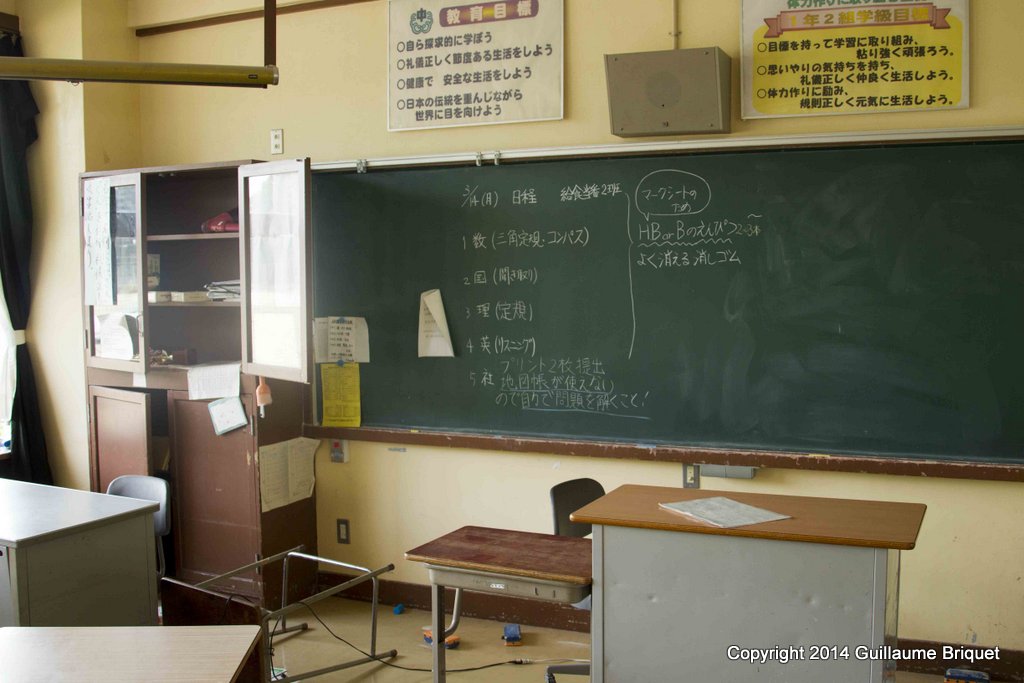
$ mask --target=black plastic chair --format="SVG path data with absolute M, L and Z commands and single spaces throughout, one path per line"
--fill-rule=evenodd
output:
M 141 475 L 122 475 L 111 481 L 107 489 L 107 494 L 157 502 L 160 506 L 158 510 L 153 513 L 157 555 L 157 569 L 158 577 L 163 577 L 166 572 L 166 565 L 163 547 L 163 538 L 170 533 L 170 490 L 169 483 L 165 480 L 157 477 Z
M 571 522 L 569 517 L 571 513 L 605 495 L 604 487 L 595 480 L 588 478 L 580 478 L 560 483 L 551 488 L 550 493 L 552 508 L 554 533 L 558 535 L 578 537 L 586 537 L 592 530 L 591 524 Z M 546 683 L 556 683 L 555 674 L 589 675 L 591 664 L 584 662 L 550 665 L 546 671 Z M 585 599 L 572 606 L 590 611 L 592 597 L 588 595 Z

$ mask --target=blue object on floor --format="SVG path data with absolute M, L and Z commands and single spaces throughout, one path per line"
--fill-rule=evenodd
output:
M 400 604 L 396 604 L 393 608 L 393 613 L 397 615 L 403 614 L 405 610 L 405 608 L 403 604 L 399 603 Z
M 983 683 L 990 680 L 989 675 L 984 672 L 959 668 L 950 668 L 946 670 L 944 681 L 947 683 Z
M 520 626 L 517 624 L 509 624 L 504 626 L 504 632 L 502 638 L 506 643 L 506 645 L 519 645 L 522 639 Z
M 446 638 L 444 642 L 444 649 L 457 649 L 460 644 L 460 637 L 456 635 L 453 635 Z M 424 641 L 427 645 L 431 645 L 433 642 L 432 631 L 426 628 L 423 632 L 423 637 Z

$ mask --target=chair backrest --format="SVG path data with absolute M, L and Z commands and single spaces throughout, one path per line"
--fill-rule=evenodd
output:
M 122 475 L 111 481 L 107 489 L 107 494 L 157 502 L 160 506 L 158 511 L 154 512 L 154 529 L 156 536 L 166 536 L 170 530 L 170 489 L 167 481 L 157 477 L 141 475 Z
M 603 496 L 605 492 L 603 486 L 595 480 L 588 478 L 580 478 L 560 483 L 551 488 L 550 493 L 552 506 L 555 535 L 584 537 L 591 533 L 592 528 L 590 524 L 571 522 L 569 517 L 572 512 Z

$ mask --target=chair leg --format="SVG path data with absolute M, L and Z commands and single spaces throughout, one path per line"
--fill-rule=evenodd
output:
M 546 671 L 546 683 L 556 683 L 555 674 L 585 675 L 589 677 L 591 666 L 589 662 L 576 663 L 553 665 L 549 666 Z
M 158 536 L 156 539 L 157 561 L 157 568 L 158 578 L 164 578 L 166 569 L 163 545 L 163 538 Z

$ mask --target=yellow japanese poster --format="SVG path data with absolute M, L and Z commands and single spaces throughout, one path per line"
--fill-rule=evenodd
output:
M 322 425 L 326 427 L 359 427 L 361 423 L 361 405 L 359 363 L 344 363 L 343 365 L 321 364 L 322 406 L 323 416 Z
M 954 109 L 969 107 L 969 0 L 938 0 L 931 2 L 904 0 L 742 0 L 742 118 Z

